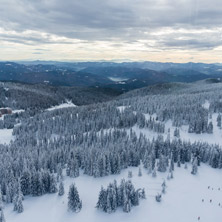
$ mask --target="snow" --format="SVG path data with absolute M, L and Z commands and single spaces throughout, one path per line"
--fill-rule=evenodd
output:
M 127 78 L 115 77 L 108 77 L 109 79 L 115 82 L 125 81 L 129 80 Z
M 65 102 L 67 103 L 63 103 L 57 106 L 52 107 L 47 109 L 47 111 L 52 111 L 53 110 L 65 108 L 76 107 L 76 105 L 75 105 L 70 101 Z
M 180 127 L 179 126 L 180 134 L 180 138 L 183 140 L 192 142 L 206 142 L 210 144 L 215 144 L 222 145 L 222 129 L 220 129 L 217 125 L 217 118 L 218 114 L 214 113 L 209 121 L 212 121 L 213 125 L 213 134 L 203 133 L 202 134 L 188 133 L 188 125 L 184 125 Z M 144 128 L 140 128 L 136 125 L 132 127 L 132 129 L 136 134 L 139 138 L 140 133 L 144 134 L 148 139 L 152 140 L 153 138 L 157 138 L 158 135 L 161 135 L 166 139 L 168 135 L 168 129 L 170 129 L 170 138 L 171 140 L 175 138 L 174 135 L 174 131 L 177 127 L 172 126 L 172 122 L 173 121 L 169 120 L 165 123 L 165 131 L 163 134 L 155 132 L 151 130 Z M 144 114 L 147 121 L 148 119 L 149 121 L 150 115 L 155 121 L 156 115 L 157 114 L 148 115 L 150 114 Z M 122 107 L 118 108 L 123 110 L 126 108 Z
M 208 109 L 209 109 L 210 105 L 209 101 L 207 99 L 203 105 L 203 108 Z
M 13 137 L 14 138 L 12 134 L 13 130 L 14 129 L 0 129 L 0 144 L 9 144 L 12 139 L 13 141 Z
M 22 109 L 19 110 L 12 110 L 12 113 L 20 113 L 26 111 Z
M 120 112 L 124 112 L 124 110 L 129 106 L 118 106 L 117 108 Z
M 163 195 L 162 202 L 158 203 L 154 200 L 154 195 L 161 191 L 161 184 L 166 177 L 168 173 L 161 173 L 157 172 L 157 177 L 155 178 L 147 174 L 145 169 L 142 168 L 143 176 L 138 178 L 138 167 L 132 167 L 125 170 L 119 175 L 113 175 L 101 178 L 95 178 L 84 175 L 74 179 L 65 177 L 65 194 L 62 198 L 55 194 L 50 194 L 39 197 L 26 197 L 24 201 L 24 207 L 25 211 L 21 214 L 14 213 L 12 204 L 4 207 L 6 222 L 64 222 L 70 222 L 74 221 L 83 222 L 111 222 L 115 221 L 126 222 L 161 222 L 165 221 L 176 222 L 197 222 L 200 215 L 200 222 L 220 222 L 222 215 L 222 207 L 217 205 L 222 202 L 222 183 L 221 170 L 211 168 L 203 164 L 199 169 L 198 174 L 194 176 L 190 172 L 192 167 L 188 164 L 188 169 L 184 169 L 183 165 L 179 168 L 175 167 L 174 178 L 170 180 L 166 180 L 166 194 Z M 108 214 L 100 211 L 95 208 L 96 203 L 98 199 L 98 194 L 102 185 L 105 187 L 116 178 L 118 184 L 123 177 L 127 180 L 128 170 L 132 170 L 133 174 L 132 181 L 136 188 L 145 188 L 147 199 L 141 201 L 139 206 L 133 207 L 131 213 L 125 213 L 119 208 L 116 213 Z M 83 207 L 80 213 L 72 213 L 67 211 L 67 196 L 69 185 L 74 182 L 76 185 L 83 203 Z
M 222 129 L 218 128 L 216 118 L 217 120 L 217 114 L 213 114 L 212 116 L 213 130 L 213 134 L 203 133 L 202 134 L 188 133 L 188 126 L 183 126 L 179 128 L 180 130 L 180 138 L 187 141 L 193 142 L 198 141 L 202 142 L 206 142 L 210 144 L 217 144 L 222 145 Z M 170 128 L 171 130 L 170 135 L 171 133 L 171 138 L 173 138 L 173 134 L 176 127 L 172 127 L 172 122 L 170 121 L 169 120 L 166 124 L 166 129 Z

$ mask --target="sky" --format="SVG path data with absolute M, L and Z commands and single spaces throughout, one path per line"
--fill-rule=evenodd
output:
M 147 61 L 174 62 L 198 62 L 213 63 L 222 62 L 222 0 L 0 0 L 0 60 L 49 60 L 72 61 L 113 60 L 126 61 L 124 60 Z

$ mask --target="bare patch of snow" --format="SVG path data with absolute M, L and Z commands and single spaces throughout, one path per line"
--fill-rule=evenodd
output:
M 203 105 L 202 104 L 203 108 L 208 109 L 209 109 L 210 105 L 209 101 L 207 99 Z
M 19 110 L 12 110 L 12 113 L 20 113 L 26 111 L 22 109 Z
M 14 129 L 0 129 L 0 144 L 9 144 L 12 139 L 13 141 L 13 137 L 14 138 L 12 134 L 13 130 Z
M 61 104 L 57 106 L 52 107 L 47 109 L 47 111 L 50 111 L 58 109 L 68 108 L 72 107 L 76 107 L 77 106 L 70 101 L 66 101 L 68 102 Z
M 120 112 L 124 112 L 124 110 L 129 106 L 118 106 L 117 108 Z
M 115 77 L 108 77 L 109 79 L 115 82 L 125 81 L 129 80 L 127 78 Z

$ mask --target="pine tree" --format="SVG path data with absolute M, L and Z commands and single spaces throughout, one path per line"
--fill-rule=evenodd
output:
M 59 196 L 63 196 L 64 194 L 64 185 L 62 181 L 61 181 L 59 185 L 59 189 L 58 194 Z
M 2 197 L 1 186 L 0 188 L 0 211 L 3 210 L 3 201 Z
M 139 178 L 140 177 L 142 176 L 142 172 L 141 167 L 139 167 L 138 174 Z
M 174 161 L 172 157 L 170 160 L 170 170 L 173 171 L 174 169 Z
M 195 157 L 192 164 L 192 169 L 191 174 L 196 175 L 198 170 L 197 157 Z
M 165 180 L 164 180 L 161 186 L 162 186 L 162 193 L 165 194 L 166 192 L 166 184 Z
M 18 209 L 18 204 L 17 206 L 18 202 L 18 195 L 16 195 L 15 197 L 14 195 L 13 202 L 13 211 L 17 211 Z
M 0 210 L 0 222 L 5 222 L 5 219 L 3 210 Z
M 132 178 L 133 176 L 132 171 L 128 171 L 128 178 Z
M 180 131 L 177 127 L 174 131 L 174 136 L 178 138 L 180 137 Z
M 18 213 L 22 213 L 24 210 L 23 203 L 22 202 L 22 198 L 23 197 L 19 196 L 17 202 L 16 206 L 17 204 L 17 211 Z
M 170 173 L 170 178 L 173 179 L 174 178 L 173 171 Z
M 75 185 L 73 184 L 71 185 L 70 186 L 68 196 L 68 210 L 72 211 L 73 212 L 77 212 L 81 211 L 82 205 L 82 203 L 79 197 L 79 194 L 77 189 Z
M 141 197 L 142 199 L 146 199 L 146 196 L 145 189 L 143 188 L 141 193 Z
M 208 125 L 207 129 L 207 133 L 210 134 L 214 133 L 213 132 L 213 125 L 211 121 Z
M 158 171 L 162 172 L 166 172 L 167 167 L 166 164 L 166 159 L 162 154 L 159 159 L 158 166 Z
M 97 209 L 101 209 L 106 212 L 107 211 L 106 207 L 107 203 L 107 194 L 106 189 L 105 191 L 103 187 L 102 186 L 99 194 L 99 196 L 98 201 L 96 207 Z
M 157 176 L 156 169 L 155 167 L 152 172 L 152 177 L 156 177 Z
M 131 202 L 126 193 L 126 190 L 124 190 L 123 193 L 123 211 L 127 213 L 131 211 Z
M 162 195 L 161 194 L 157 194 L 155 197 L 155 198 L 157 202 L 161 202 L 162 198 Z
M 49 193 L 56 193 L 57 191 L 57 185 L 55 177 L 52 173 L 50 176 L 49 187 Z
M 217 125 L 220 129 L 221 127 L 221 123 L 222 117 L 221 119 L 221 114 L 218 114 L 217 119 Z
M 30 173 L 26 170 L 27 171 L 23 172 L 21 178 L 20 177 L 21 190 L 23 194 L 24 195 L 28 195 L 30 194 L 31 184 L 31 178 Z

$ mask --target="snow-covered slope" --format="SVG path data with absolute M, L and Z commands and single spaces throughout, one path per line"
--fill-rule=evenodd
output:
M 108 214 L 100 211 L 95 208 L 101 186 L 102 185 L 105 187 L 115 179 L 119 182 L 123 178 L 127 179 L 128 170 L 124 170 L 120 175 L 116 175 L 100 178 L 94 178 L 84 175 L 74 179 L 65 177 L 65 192 L 64 196 L 60 197 L 56 194 L 50 194 L 39 197 L 26 197 L 24 203 L 25 210 L 22 214 L 18 214 L 12 211 L 13 206 L 8 204 L 5 208 L 5 215 L 8 222 L 70 222 L 74 221 L 83 222 L 111 222 L 115 221 L 126 222 L 166 222 L 196 222 L 200 216 L 200 222 L 220 222 L 222 217 L 222 182 L 221 171 L 217 169 L 213 169 L 203 164 L 199 169 L 198 175 L 193 176 L 190 172 L 192 167 L 189 164 L 188 169 L 184 169 L 184 165 L 181 165 L 181 168 L 176 167 L 173 179 L 167 180 L 167 173 L 157 173 L 156 179 L 147 174 L 146 170 L 142 168 L 143 176 L 138 178 L 138 167 L 129 168 L 133 173 L 132 183 L 137 187 L 145 188 L 147 199 L 141 201 L 139 206 L 132 208 L 131 213 L 125 213 L 119 208 L 116 213 Z M 78 189 L 83 203 L 83 207 L 80 213 L 72 213 L 67 211 L 67 198 L 68 188 L 71 183 L 75 183 Z M 166 194 L 164 194 L 160 203 L 156 202 L 154 196 L 161 191 L 161 185 L 164 179 L 166 180 Z

